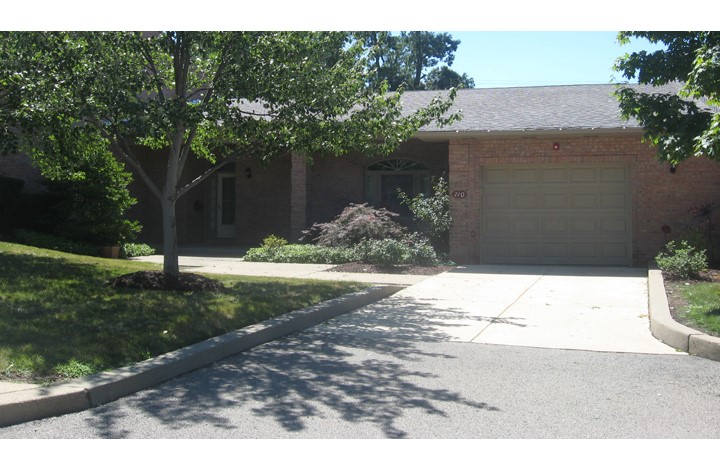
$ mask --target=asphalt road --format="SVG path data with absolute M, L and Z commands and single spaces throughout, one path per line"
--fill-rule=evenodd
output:
M 720 438 L 720 363 L 684 355 L 661 355 L 560 350 L 448 341 L 418 327 L 390 333 L 349 328 L 346 320 L 336 320 L 294 336 L 279 340 L 107 405 L 83 412 L 0 429 L 0 438 L 456 438 Z

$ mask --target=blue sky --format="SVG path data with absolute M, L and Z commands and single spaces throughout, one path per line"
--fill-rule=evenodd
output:
M 453 38 L 461 41 L 452 68 L 459 73 L 465 73 L 474 79 L 477 88 L 522 86 L 609 83 L 613 75 L 612 67 L 617 57 L 635 50 L 654 50 L 658 47 L 646 41 L 634 40 L 627 46 L 620 46 L 616 40 L 617 32 L 587 31 L 583 32 L 555 31 L 517 32 L 497 31 L 485 32 L 449 31 Z

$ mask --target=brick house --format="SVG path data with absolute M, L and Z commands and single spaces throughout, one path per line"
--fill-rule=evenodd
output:
M 333 219 L 347 204 L 365 202 L 398 210 L 395 190 L 399 187 L 411 194 L 428 191 L 433 176 L 447 175 L 450 184 L 453 225 L 450 238 L 450 258 L 461 263 L 564 264 L 641 266 L 654 257 L 668 237 L 661 229 L 665 224 L 673 229 L 671 237 L 690 221 L 689 207 L 720 201 L 720 164 L 702 158 L 683 162 L 674 173 L 656 159 L 654 150 L 642 142 L 642 131 L 635 122 L 622 120 L 612 84 L 459 90 L 454 107 L 462 110 L 463 119 L 444 129 L 428 126 L 389 157 L 355 155 L 307 160 L 302 155 L 290 154 L 266 164 L 250 159 L 229 165 L 181 198 L 176 206 L 179 243 L 211 243 L 255 245 L 270 233 L 295 241 L 310 224 Z M 131 213 L 144 225 L 142 237 L 147 242 L 161 242 L 160 205 L 138 178 L 130 190 L 140 202 Z M 407 92 L 402 99 L 405 107 L 411 110 L 428 102 L 437 92 Z M 206 164 L 195 159 L 185 174 L 196 174 Z M 668 86 L 668 91 L 677 91 L 677 86 Z M 161 166 L 161 158 L 150 160 Z

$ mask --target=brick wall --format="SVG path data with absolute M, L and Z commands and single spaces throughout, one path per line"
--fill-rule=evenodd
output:
M 236 193 L 237 197 L 236 216 L 236 242 L 242 244 L 257 245 L 267 236 L 271 234 L 288 239 L 290 238 L 291 190 L 291 172 L 292 164 L 290 155 L 275 159 L 266 164 L 255 159 L 237 163 L 237 180 Z M 250 169 L 251 178 L 247 178 L 246 169 Z
M 438 176 L 448 173 L 447 143 L 432 143 L 413 140 L 404 144 L 395 152 L 389 156 L 383 157 L 368 157 L 360 155 L 351 155 L 336 157 L 315 158 L 309 168 L 308 181 L 308 214 L 307 221 L 309 225 L 316 222 L 325 222 L 333 219 L 350 203 L 364 203 L 365 193 L 364 183 L 365 169 L 371 163 L 387 159 L 408 159 L 420 162 L 428 165 L 432 174 Z
M 630 166 L 633 180 L 632 238 L 633 264 L 642 266 L 652 259 L 665 242 L 665 237 L 660 228 L 664 225 L 672 226 L 673 235 L 679 235 L 683 225 L 690 221 L 689 208 L 700 203 L 720 201 L 720 164 L 704 159 L 695 159 L 681 164 L 675 174 L 669 173 L 669 166 L 658 162 L 652 149 L 641 142 L 640 133 L 628 131 L 621 134 L 604 134 L 549 137 L 509 137 L 483 138 L 451 141 L 449 145 L 450 191 L 468 191 L 465 199 L 451 199 L 451 208 L 454 224 L 450 237 L 451 257 L 458 262 L 477 263 L 482 261 L 479 254 L 481 207 L 481 169 L 484 165 L 499 164 L 529 164 L 622 162 Z M 553 144 L 559 144 L 559 150 L 553 150 Z

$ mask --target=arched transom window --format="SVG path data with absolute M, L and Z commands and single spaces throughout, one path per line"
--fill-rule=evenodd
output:
M 421 193 L 429 195 L 430 187 L 430 168 L 426 165 L 409 159 L 389 159 L 370 164 L 366 169 L 365 176 L 365 194 L 366 202 L 377 208 L 384 207 L 392 211 L 404 214 L 408 212 L 407 208 L 399 203 L 398 189 L 411 197 Z

